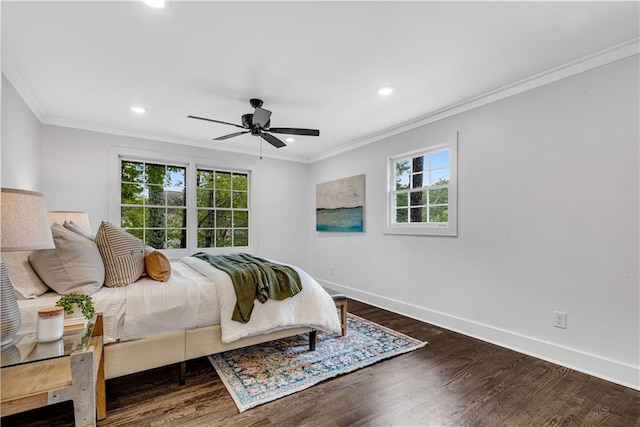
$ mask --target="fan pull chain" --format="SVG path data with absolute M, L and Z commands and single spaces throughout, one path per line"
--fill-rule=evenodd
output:
M 263 145 L 263 140 L 264 139 L 260 138 L 260 160 L 262 160 L 263 156 L 262 157 Z

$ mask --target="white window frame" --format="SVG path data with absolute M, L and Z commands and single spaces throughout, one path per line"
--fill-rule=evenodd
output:
M 162 251 L 169 259 L 176 260 L 200 251 L 212 253 L 222 253 L 245 252 L 254 254 L 258 252 L 258 241 L 257 222 L 258 214 L 256 201 L 257 197 L 257 172 L 255 167 L 217 159 L 210 159 L 152 151 L 112 146 L 109 150 L 109 216 L 108 221 L 119 227 L 121 223 L 120 205 L 121 201 L 121 160 L 143 161 L 149 163 L 167 164 L 186 167 L 187 195 L 186 201 L 187 211 L 187 247 L 183 249 L 162 249 Z M 196 171 L 199 168 L 245 173 L 249 176 L 248 202 L 249 218 L 249 246 L 238 246 L 217 248 L 197 248 L 197 225 Z
M 457 236 L 457 198 L 458 176 L 457 170 L 458 158 L 458 143 L 457 139 L 451 142 L 446 142 L 426 147 L 422 149 L 395 155 L 388 158 L 387 167 L 387 221 L 385 234 L 415 235 L 436 236 Z M 444 149 L 449 149 L 449 166 L 450 178 L 448 186 L 448 223 L 393 223 L 395 205 L 394 201 L 395 181 L 395 163 L 397 160 L 415 157 L 443 150 Z

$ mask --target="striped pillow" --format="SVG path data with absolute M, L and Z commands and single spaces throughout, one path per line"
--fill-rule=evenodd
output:
M 142 242 L 138 238 L 111 224 L 103 221 L 100 226 L 96 234 L 95 240 L 103 260 L 105 269 L 105 286 L 110 287 L 122 287 L 134 282 L 144 273 L 145 266 L 144 255 L 144 247 Z

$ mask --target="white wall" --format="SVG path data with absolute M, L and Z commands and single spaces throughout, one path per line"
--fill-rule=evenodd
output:
M 2 74 L 1 131 L 1 187 L 23 189 L 35 191 L 40 191 L 40 122 L 7 79 Z
M 309 226 L 305 208 L 300 207 L 300 195 L 307 191 L 308 165 L 304 164 L 251 156 L 195 147 L 191 147 L 83 130 L 47 125 L 42 126 L 41 172 L 43 184 L 42 188 L 49 210 L 79 210 L 88 212 L 93 230 L 97 228 L 102 220 L 109 220 L 109 160 L 109 148 L 113 146 L 192 157 L 199 159 L 209 159 L 218 164 L 240 164 L 255 168 L 258 188 L 258 253 L 263 256 L 294 263 L 304 266 L 307 258 L 306 249 L 306 230 Z
M 315 184 L 362 173 L 366 174 L 366 233 L 340 235 L 309 232 L 310 273 L 325 283 L 359 299 L 640 389 L 639 228 L 639 110 L 638 55 L 481 107 L 313 164 L 308 191 L 312 223 Z M 459 208 L 458 237 L 395 236 L 382 234 L 386 219 L 386 169 L 387 157 L 455 138 L 456 131 L 460 131 L 459 158 Z M 552 327 L 553 310 L 569 313 L 567 330 Z

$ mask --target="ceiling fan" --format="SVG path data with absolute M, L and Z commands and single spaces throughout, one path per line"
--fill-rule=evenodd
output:
M 319 136 L 319 130 L 315 129 L 287 128 L 271 128 L 270 123 L 271 111 L 261 108 L 263 104 L 263 100 L 252 98 L 249 102 L 254 109 L 254 113 L 244 114 L 241 118 L 242 125 L 227 122 L 213 119 L 189 115 L 188 118 L 196 119 L 235 126 L 246 130 L 241 131 L 215 138 L 212 140 L 224 140 L 248 133 L 250 133 L 254 136 L 259 136 L 278 149 L 287 145 L 276 137 L 271 134 L 272 133 L 311 136 Z

